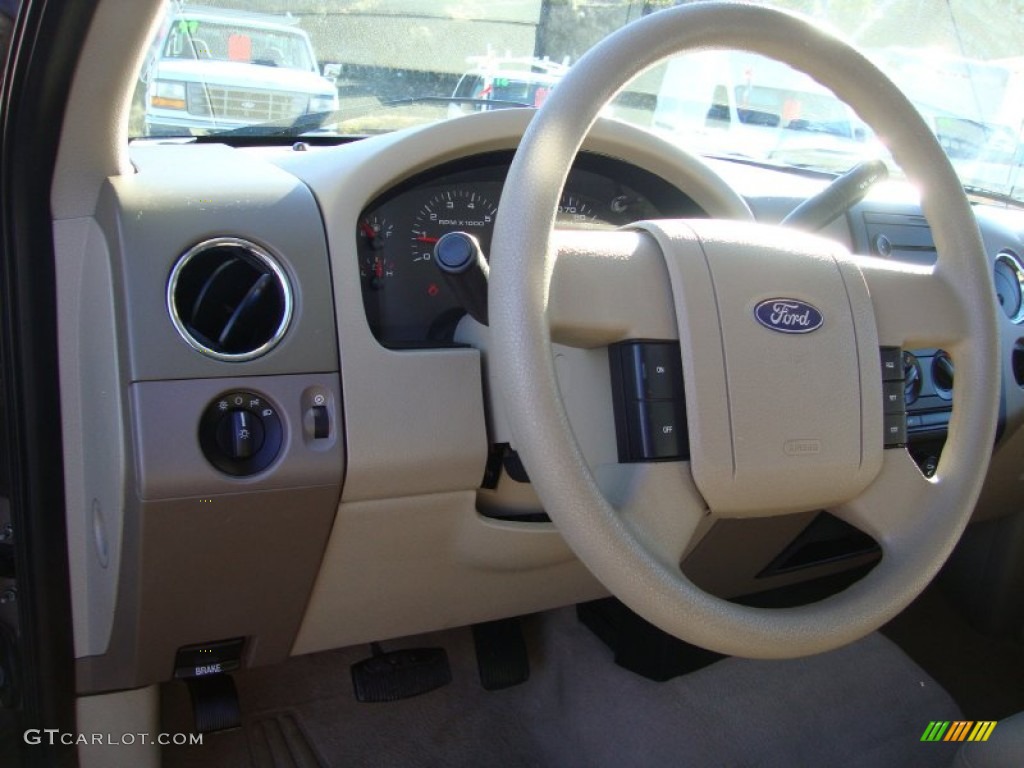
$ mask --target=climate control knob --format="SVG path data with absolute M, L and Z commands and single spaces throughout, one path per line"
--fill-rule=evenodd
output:
M 283 439 L 283 429 L 276 407 L 259 394 L 243 391 L 233 391 L 224 394 L 209 404 L 201 418 L 199 428 L 199 442 L 204 455 L 213 466 L 227 474 L 240 477 L 256 474 L 270 466 L 279 454 Z

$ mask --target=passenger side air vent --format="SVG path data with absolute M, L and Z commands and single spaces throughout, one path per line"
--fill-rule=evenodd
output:
M 167 288 L 167 305 L 174 326 L 189 345 L 207 356 L 223 361 L 243 361 L 253 359 L 269 351 L 284 336 L 292 316 L 293 302 L 291 288 L 284 270 L 266 250 L 250 242 L 235 238 L 217 238 L 196 245 L 180 258 L 173 268 Z
M 1015 253 L 1008 251 L 1002 251 L 996 257 L 994 265 L 994 278 L 996 290 L 997 300 L 1005 315 L 1013 322 L 1018 324 L 1024 321 L 1024 265 Z

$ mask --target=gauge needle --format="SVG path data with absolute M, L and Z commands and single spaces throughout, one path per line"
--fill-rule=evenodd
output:
M 377 231 L 369 223 L 365 222 L 361 222 L 360 226 L 366 236 L 372 240 L 377 234 Z
M 430 243 L 438 243 L 439 238 L 434 237 L 422 236 L 418 236 L 414 239 L 419 242 Z

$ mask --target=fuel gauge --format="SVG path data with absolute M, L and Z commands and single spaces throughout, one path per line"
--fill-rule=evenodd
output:
M 375 215 L 360 221 L 358 228 L 358 234 L 361 247 L 365 247 L 377 251 L 382 250 L 393 233 L 393 225 L 384 218 Z

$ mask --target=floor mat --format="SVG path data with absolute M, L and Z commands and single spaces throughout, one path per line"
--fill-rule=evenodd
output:
M 457 630 L 384 644 L 385 649 L 443 644 L 452 664 L 453 684 L 423 696 L 387 704 L 357 704 L 352 694 L 349 666 L 370 654 L 366 646 L 300 657 L 282 665 L 236 675 L 244 717 L 243 729 L 207 736 L 202 747 L 166 747 L 163 765 L 176 768 L 249 765 L 258 768 L 381 766 L 616 766 L 947 766 L 956 747 L 919 741 L 930 720 L 955 720 L 960 714 L 953 700 L 894 644 L 877 633 L 839 651 L 799 660 L 771 662 L 729 659 L 668 683 L 654 683 L 614 666 L 610 651 L 565 609 L 525 619 L 525 629 L 531 657 L 531 677 L 524 685 L 488 693 L 480 687 L 470 630 Z M 183 684 L 164 687 L 164 731 L 178 731 L 189 711 Z
M 329 764 L 319 756 L 315 746 L 302 726 L 301 717 L 296 711 L 288 711 L 268 714 L 250 719 L 245 723 L 245 733 L 251 759 L 251 763 L 254 768 L 323 768 Z
M 1024 646 L 1019 640 L 985 635 L 973 629 L 937 585 L 932 585 L 909 607 L 882 629 L 884 634 L 899 645 L 943 686 L 958 703 L 967 718 L 974 720 L 998 720 L 1024 710 Z

